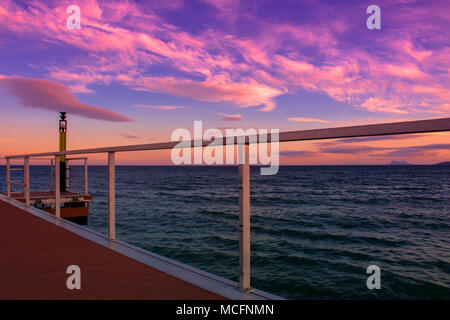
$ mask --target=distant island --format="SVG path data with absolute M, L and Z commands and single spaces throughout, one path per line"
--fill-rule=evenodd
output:
M 450 161 L 446 161 L 442 162 L 441 162 L 434 165 L 450 165 Z
M 406 161 L 398 161 L 394 160 L 390 162 L 390 165 L 412 165 L 412 164 Z M 443 162 L 442 162 L 434 164 L 435 165 L 439 166 L 450 165 L 450 161 L 445 161 Z
M 411 165 L 411 164 L 405 161 L 397 161 L 393 160 L 395 161 L 391 161 L 390 165 Z

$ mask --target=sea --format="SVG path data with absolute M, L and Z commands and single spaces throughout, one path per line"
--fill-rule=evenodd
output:
M 259 167 L 251 167 L 251 286 L 290 299 L 450 299 L 450 166 L 437 166 L 391 165 L 387 166 L 281 166 L 277 176 L 261 176 Z M 116 166 L 116 235 L 118 239 L 170 258 L 238 282 L 238 168 L 234 166 Z M 89 166 L 89 193 L 93 195 L 87 227 L 107 235 L 107 166 Z M 30 166 L 30 191 L 50 190 L 50 168 L 46 166 Z M 368 289 L 366 280 L 373 274 L 366 271 L 372 264 L 380 268 L 380 289 Z M 5 166 L 0 166 L 0 191 L 5 193 Z M 70 177 L 82 177 L 83 171 L 74 166 Z M 71 181 L 71 189 L 82 189 L 82 180 Z M 22 172 L 13 170 L 13 178 L 19 179 Z

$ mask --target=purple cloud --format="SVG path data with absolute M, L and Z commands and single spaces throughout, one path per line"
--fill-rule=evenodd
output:
M 397 150 L 395 150 L 385 153 L 379 154 L 376 156 L 387 157 L 397 157 L 401 156 L 402 157 L 409 156 L 413 157 L 414 156 L 421 156 L 425 154 L 425 153 L 429 153 L 433 151 L 446 150 L 450 150 L 450 144 L 428 144 L 430 145 L 415 146 L 411 147 L 407 147 L 397 148 Z M 435 156 L 435 153 L 431 154 Z
M 334 147 L 321 147 L 320 150 L 322 153 L 343 154 L 351 154 L 368 153 L 374 151 L 385 150 L 388 148 L 381 148 L 366 146 L 338 146 Z
M 240 114 L 231 114 L 219 113 L 219 116 L 220 114 L 222 120 L 227 121 L 242 121 L 243 119 L 242 115 Z
M 115 122 L 134 122 L 134 120 L 107 109 L 88 105 L 81 103 L 71 91 L 69 87 L 54 81 L 39 79 L 16 77 L 0 76 L 0 87 L 4 88 L 7 93 L 15 97 L 23 106 L 27 107 L 43 109 L 54 111 L 64 111 L 70 114 L 75 114 L 87 118 Z
M 137 136 L 130 134 L 125 133 L 121 133 L 122 136 L 128 139 L 141 139 L 142 137 Z
M 277 1 L 276 14 L 271 1 L 218 1 L 206 0 L 210 5 L 200 5 L 196 2 L 177 0 L 168 12 L 155 2 L 121 1 L 113 2 L 90 0 L 77 0 L 83 10 L 83 32 L 69 32 L 60 26 L 61 18 L 66 16 L 65 8 L 48 1 L 29 0 L 25 1 L 3 1 L 0 5 L 0 29 L 7 40 L 23 42 L 32 39 L 45 39 L 45 44 L 69 53 L 67 59 L 78 63 L 48 64 L 47 60 L 38 62 L 52 79 L 66 82 L 83 90 L 90 84 L 108 84 L 114 81 L 134 89 L 175 95 L 207 102 L 226 102 L 239 107 L 261 106 L 266 112 L 276 107 L 276 97 L 305 90 L 326 95 L 338 101 L 343 101 L 372 112 L 390 112 L 395 114 L 428 112 L 444 114 L 450 110 L 448 71 L 450 63 L 448 16 L 449 1 L 383 1 L 383 26 L 381 32 L 368 31 L 364 25 L 366 4 L 334 1 L 322 1 L 313 5 L 300 1 Z M 151 71 L 154 66 L 158 71 L 160 66 L 169 66 L 176 74 Z M 192 19 L 193 15 L 203 18 Z
M 325 145 L 319 146 L 320 153 L 345 154 L 352 154 L 371 153 L 379 151 L 386 151 L 383 153 L 377 153 L 371 154 L 371 156 L 380 157 L 412 156 L 421 156 L 431 151 L 446 150 L 450 150 L 450 144 L 431 144 L 418 146 L 404 147 L 378 147 L 364 146 L 342 145 L 336 145 L 331 146 Z
M 279 152 L 280 157 L 281 156 L 290 157 L 309 157 L 318 156 L 319 154 L 320 153 L 309 151 L 283 151 Z
M 183 106 L 165 105 L 159 105 L 157 106 L 140 104 L 136 104 L 131 107 L 137 108 L 152 109 L 154 109 L 168 111 L 170 111 L 180 109 L 186 109 L 191 108 L 187 106 Z
M 336 142 L 343 143 L 365 142 L 370 141 L 394 140 L 399 140 L 414 139 L 420 137 L 424 137 L 427 135 L 423 134 L 412 134 L 408 135 L 391 135 L 381 136 L 367 137 L 351 138 L 347 138 L 336 140 Z

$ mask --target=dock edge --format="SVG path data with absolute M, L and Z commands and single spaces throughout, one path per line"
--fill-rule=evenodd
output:
M 135 246 L 119 240 L 109 240 L 108 237 L 98 232 L 66 220 L 61 218 L 59 219 L 51 214 L 31 206 L 28 206 L 16 200 L 10 199 L 0 193 L 0 200 L 10 204 L 37 217 L 93 242 L 134 260 L 198 287 L 232 300 L 285 300 L 284 298 L 253 288 L 246 293 L 238 289 L 238 283 L 182 263 Z

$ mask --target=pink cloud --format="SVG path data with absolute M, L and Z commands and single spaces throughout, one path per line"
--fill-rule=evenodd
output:
M 399 105 L 392 101 L 386 100 L 379 98 L 374 97 L 370 97 L 361 104 L 362 107 L 367 109 L 368 110 L 373 112 L 378 111 L 384 112 L 397 113 L 401 114 L 403 113 L 407 113 L 406 111 L 399 109 Z
M 291 157 L 295 158 L 300 157 L 316 157 L 321 155 L 320 153 L 312 151 L 302 150 L 285 150 L 287 151 L 283 151 L 279 152 L 279 155 L 285 157 Z
M 65 13 L 52 10 L 44 5 L 39 5 L 41 13 L 37 16 L 30 12 L 19 11 L 27 17 L 28 23 L 21 27 L 15 25 L 10 28 L 23 34 L 38 28 L 42 35 L 78 47 L 91 53 L 87 62 L 72 64 L 67 68 L 51 68 L 49 76 L 60 81 L 67 83 L 77 92 L 91 92 L 87 86 L 91 83 L 108 83 L 115 80 L 136 88 L 173 94 L 205 101 L 226 101 L 241 107 L 264 105 L 263 110 L 272 110 L 276 107 L 272 98 L 283 93 L 283 91 L 260 83 L 250 78 L 238 83 L 231 81 L 227 73 L 216 74 L 212 69 L 218 67 L 239 69 L 244 66 L 234 66 L 229 56 L 213 55 L 202 49 L 208 39 L 196 38 L 166 25 L 162 28 L 163 21 L 156 17 L 138 12 L 136 6 L 127 2 L 121 2 L 119 12 L 115 15 L 111 13 L 107 16 L 114 20 L 120 19 L 126 15 L 134 24 L 133 30 L 148 30 L 150 25 L 151 32 L 132 31 L 124 27 L 113 27 L 101 19 L 103 11 L 95 1 L 83 1 L 79 4 L 83 9 L 82 32 L 74 32 L 59 28 L 48 21 L 54 21 L 56 16 L 66 17 Z M 150 65 L 156 63 L 170 63 L 181 70 L 203 74 L 208 77 L 207 81 L 200 82 L 178 79 L 146 77 L 136 77 L 136 72 L 141 64 Z M 161 40 L 152 33 L 164 31 L 167 37 L 172 38 L 169 42 Z M 109 52 L 107 60 L 96 52 Z M 17 8 L 9 8 L 11 16 L 16 12 Z M 110 72 L 121 72 L 115 78 Z M 145 23 L 141 22 L 140 17 L 146 17 Z M 88 8 L 88 14 L 84 16 L 85 8 Z M 125 9 L 130 9 L 127 15 Z M 241 46 L 247 46 L 244 41 Z
M 242 115 L 240 114 L 231 114 L 219 113 L 220 117 L 221 115 L 222 120 L 227 121 L 242 121 L 243 119 Z
M 312 122 L 325 123 L 327 124 L 331 122 L 329 121 L 320 119 L 312 118 L 293 117 L 292 117 L 290 118 L 287 119 L 287 120 L 295 122 Z
M 385 66 L 385 72 L 396 77 L 401 78 L 405 78 L 415 80 L 428 78 L 429 76 L 420 70 L 419 70 L 417 66 L 413 65 L 407 65 L 405 66 L 388 64 L 386 65 Z
M 165 77 L 161 78 L 153 77 L 144 77 L 132 81 L 130 85 L 135 87 L 136 89 L 157 92 L 167 93 L 192 98 L 197 100 L 213 102 L 219 102 L 224 101 L 233 103 L 240 107 L 249 107 L 253 106 L 264 105 L 263 111 L 273 110 L 276 106 L 272 99 L 277 96 L 283 93 L 282 91 L 277 89 L 254 82 L 250 83 L 225 83 L 218 81 L 213 81 L 201 82 L 189 80 L 182 80 L 171 77 Z
M 131 134 L 125 133 L 121 133 L 122 136 L 128 139 L 141 139 L 142 137 Z
M 118 1 L 113 4 L 91 0 L 79 0 L 78 5 L 83 9 L 82 32 L 67 31 L 63 26 L 67 15 L 64 10 L 71 1 L 61 1 L 57 7 L 30 0 L 25 9 L 11 1 L 3 1 L 0 5 L 0 27 L 18 36 L 39 38 L 53 45 L 62 43 L 87 53 L 64 67 L 47 66 L 49 77 L 65 83 L 75 92 L 91 92 L 90 84 L 106 84 L 115 81 L 135 89 L 166 93 L 203 101 L 232 103 L 238 107 L 263 106 L 260 110 L 270 111 L 276 108 L 275 98 L 280 95 L 305 90 L 323 93 L 338 101 L 345 101 L 373 112 L 399 113 L 430 112 L 445 112 L 449 105 L 449 91 L 450 50 L 447 45 L 426 50 L 414 39 L 419 36 L 427 41 L 441 41 L 447 38 L 448 30 L 428 21 L 446 21 L 445 8 L 429 8 L 421 6 L 414 10 L 396 10 L 396 33 L 380 33 L 373 41 L 386 56 L 380 56 L 361 46 L 343 47 L 340 36 L 359 26 L 347 17 L 353 13 L 333 12 L 332 17 L 326 15 L 334 9 L 324 4 L 322 18 L 313 24 L 303 23 L 273 22 L 255 17 L 253 12 L 240 12 L 240 2 L 227 0 L 219 1 L 204 0 L 214 6 L 227 26 L 237 22 L 242 16 L 254 22 L 254 37 L 240 37 L 221 30 L 209 28 L 195 34 L 187 32 L 169 23 L 151 11 L 161 5 L 149 4 L 144 7 L 135 2 Z M 185 73 L 190 76 L 162 77 L 147 73 L 148 67 L 163 64 Z M 177 0 L 169 9 L 181 9 L 184 3 Z M 301 54 L 303 48 L 315 51 L 315 56 Z M 415 28 L 411 28 L 411 21 L 415 21 Z
M 421 61 L 427 58 L 432 55 L 433 51 L 431 50 L 416 50 L 413 45 L 410 41 L 405 41 L 402 46 L 405 51 L 414 58 L 419 61 Z
M 133 122 L 133 120 L 110 110 L 84 104 L 79 101 L 72 93 L 68 87 L 62 84 L 48 80 L 16 77 L 0 76 L 0 87 L 4 88 L 6 92 L 18 99 L 21 104 L 26 107 L 37 108 L 55 111 L 65 111 L 71 114 L 75 114 L 87 118 L 116 122 Z
M 155 109 L 167 111 L 175 110 L 180 109 L 187 109 L 191 107 L 185 106 L 181 106 L 165 105 L 161 105 L 157 106 L 138 104 L 136 104 L 131 107 L 150 109 Z

